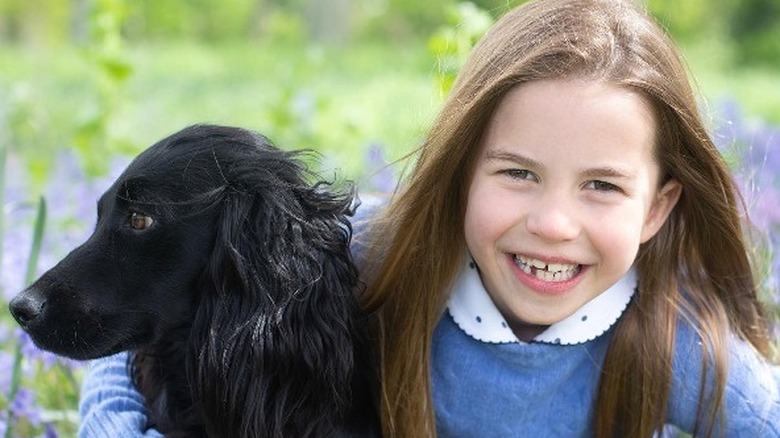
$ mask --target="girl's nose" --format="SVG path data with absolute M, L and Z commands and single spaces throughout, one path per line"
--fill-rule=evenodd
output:
M 526 226 L 528 232 L 541 238 L 547 241 L 564 241 L 573 240 L 578 237 L 581 229 L 574 210 L 571 206 L 571 202 L 565 200 L 558 196 L 543 196 L 540 201 L 533 205 L 527 217 Z

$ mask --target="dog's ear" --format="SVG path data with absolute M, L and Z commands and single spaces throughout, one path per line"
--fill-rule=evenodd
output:
M 201 303 L 193 330 L 193 349 L 199 355 L 190 359 L 190 373 L 196 398 L 201 401 L 204 416 L 223 426 L 216 434 L 230 436 L 307 436 L 314 430 L 327 430 L 350 403 L 350 386 L 354 364 L 353 335 L 358 306 L 354 292 L 358 275 L 350 257 L 349 245 L 351 230 L 345 217 L 351 202 L 351 195 L 332 195 L 324 184 L 312 186 L 302 182 L 254 191 L 228 191 L 225 196 L 211 260 L 201 283 Z

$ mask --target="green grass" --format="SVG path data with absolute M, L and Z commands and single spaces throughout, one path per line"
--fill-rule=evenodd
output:
M 360 176 L 366 147 L 371 143 L 382 143 L 391 157 L 396 157 L 416 146 L 439 103 L 433 81 L 435 61 L 426 53 L 423 43 L 417 47 L 390 47 L 363 45 L 339 48 L 303 47 L 251 44 L 214 47 L 187 43 L 131 47 L 124 54 L 133 69 L 132 76 L 119 88 L 118 103 L 109 127 L 112 137 L 124 143 L 130 152 L 137 152 L 161 138 L 189 124 L 203 122 L 243 126 L 261 131 L 286 149 L 312 148 L 322 151 L 332 165 L 350 177 Z M 66 47 L 56 50 L 23 50 L 0 47 L 0 71 L 4 72 L 0 90 L 15 111 L 23 113 L 16 129 L 24 134 L 18 148 L 32 162 L 49 159 L 52 149 L 68 147 L 75 127 L 99 111 L 94 84 L 95 78 L 85 57 L 76 49 Z
M 727 41 L 716 38 L 703 40 L 683 46 L 682 50 L 700 91 L 712 106 L 724 99 L 732 99 L 739 103 L 746 116 L 763 120 L 776 125 L 780 124 L 780 71 L 777 67 L 754 65 L 740 65 L 734 60 L 733 51 Z

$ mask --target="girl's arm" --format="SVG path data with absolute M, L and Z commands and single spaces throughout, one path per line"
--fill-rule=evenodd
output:
M 81 422 L 78 436 L 82 438 L 113 437 L 163 437 L 160 433 L 152 429 L 146 430 L 146 411 L 143 398 L 135 388 L 130 377 L 128 369 L 128 353 L 122 353 L 109 357 L 92 361 L 89 366 L 84 379 L 81 390 L 79 407 Z
M 780 367 L 770 364 L 759 355 L 751 345 L 735 336 L 728 338 L 728 367 L 722 407 L 723 416 L 718 418 L 715 423 L 715 436 L 740 437 L 780 437 Z M 670 421 L 687 432 L 692 433 L 695 426 L 702 372 L 702 357 L 699 337 L 689 324 L 681 322 L 679 326 L 676 350 L 673 367 L 673 375 L 669 406 Z M 711 365 L 706 381 L 706 389 L 711 390 L 714 379 Z M 705 433 L 707 429 L 700 425 L 698 433 Z

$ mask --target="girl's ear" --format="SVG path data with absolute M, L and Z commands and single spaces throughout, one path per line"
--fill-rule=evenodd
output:
M 647 215 L 642 229 L 641 238 L 641 243 L 644 243 L 654 236 L 665 222 L 678 201 L 682 192 L 682 185 L 678 180 L 671 179 L 662 186 L 658 191 Z

